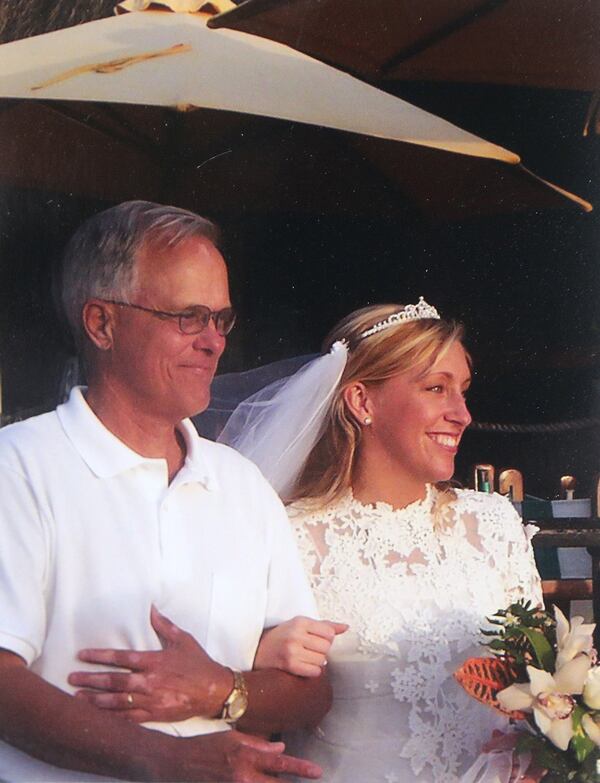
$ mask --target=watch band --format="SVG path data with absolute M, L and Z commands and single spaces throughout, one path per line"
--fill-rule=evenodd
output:
M 243 716 L 247 709 L 248 705 L 248 693 L 246 683 L 242 673 L 239 671 L 231 669 L 234 677 L 234 684 L 232 689 L 225 701 L 220 718 L 230 724 L 234 724 Z

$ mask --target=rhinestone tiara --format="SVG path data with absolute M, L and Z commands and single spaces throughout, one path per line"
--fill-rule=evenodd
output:
M 427 303 L 421 295 L 417 304 L 410 304 L 405 306 L 403 310 L 392 314 L 385 319 L 378 322 L 368 329 L 360 334 L 358 339 L 360 340 L 384 330 L 388 328 L 396 326 L 402 323 L 418 320 L 427 319 L 440 319 L 441 317 L 435 307 Z

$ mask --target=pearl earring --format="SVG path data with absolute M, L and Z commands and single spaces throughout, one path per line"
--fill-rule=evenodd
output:
M 368 416 L 364 418 L 363 423 L 368 426 L 372 424 L 372 418 Z

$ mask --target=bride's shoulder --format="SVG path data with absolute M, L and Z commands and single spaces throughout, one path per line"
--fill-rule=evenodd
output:
M 522 526 L 521 518 L 508 498 L 497 493 L 491 493 L 481 492 L 469 489 L 454 489 L 455 499 L 451 504 L 458 515 L 467 514 L 474 514 L 482 523 L 486 523 L 491 526 L 502 525 L 511 527 L 515 525 Z
M 491 493 L 465 488 L 454 488 L 452 491 L 456 494 L 456 504 L 460 505 L 477 507 L 483 509 L 501 509 L 505 510 L 509 509 L 514 511 L 514 507 L 508 498 L 495 492 Z

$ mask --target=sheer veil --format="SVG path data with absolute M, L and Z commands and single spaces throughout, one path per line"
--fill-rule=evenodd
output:
M 194 420 L 202 433 L 215 437 L 214 429 L 222 423 L 234 406 L 229 403 L 235 396 L 237 405 L 218 437 L 219 441 L 232 446 L 256 463 L 277 492 L 284 498 L 289 496 L 312 449 L 322 433 L 330 403 L 344 371 L 348 357 L 348 342 L 344 339 L 334 343 L 328 352 L 305 363 L 306 357 L 286 361 L 293 370 L 282 371 L 283 361 L 244 373 L 216 378 L 212 389 L 213 399 L 207 413 L 213 415 L 213 432 L 207 432 L 206 413 Z M 439 320 L 440 316 L 436 308 L 428 304 L 421 295 L 417 304 L 405 305 L 360 332 L 355 340 L 359 341 L 407 322 L 424 319 Z M 295 373 L 299 361 L 302 365 Z
M 348 354 L 345 342 L 336 342 L 329 352 L 306 363 L 294 374 L 278 379 L 255 392 L 238 404 L 218 437 L 218 441 L 232 446 L 257 464 L 277 492 L 284 498 L 291 491 L 309 454 L 322 432 L 330 402 L 344 370 Z M 248 382 L 256 384 L 257 374 L 261 372 L 263 380 L 278 369 L 277 364 L 240 374 Z M 211 405 L 223 405 L 223 393 L 217 387 L 217 394 Z

